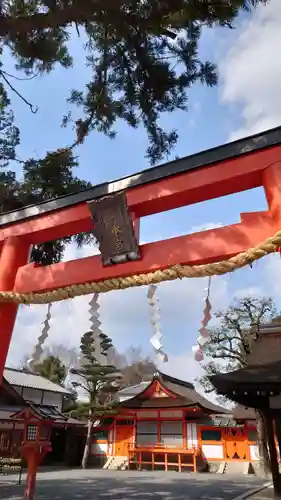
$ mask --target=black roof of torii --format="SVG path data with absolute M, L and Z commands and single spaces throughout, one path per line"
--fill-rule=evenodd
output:
M 27 206 L 21 209 L 8 212 L 0 215 L 0 227 L 61 209 L 102 197 L 116 192 L 157 181 L 196 169 L 199 169 L 217 163 L 277 145 L 281 144 L 281 126 L 273 129 L 241 139 L 210 149 L 166 163 L 156 167 L 150 168 L 126 177 L 113 181 L 100 184 L 79 192 L 67 195 L 33 205 Z

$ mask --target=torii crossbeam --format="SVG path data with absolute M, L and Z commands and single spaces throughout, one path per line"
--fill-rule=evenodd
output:
M 116 181 L 102 184 L 80 192 L 4 214 L 0 218 L 0 300 L 9 300 L 0 304 L 0 374 L 2 374 L 17 313 L 18 302 L 45 302 L 59 299 L 46 292 L 69 287 L 59 298 L 68 298 L 74 286 L 114 280 L 115 288 L 122 288 L 118 281 L 122 278 L 155 272 L 182 265 L 194 266 L 224 261 L 258 245 L 281 229 L 281 126 L 269 131 L 165 164 Z M 139 246 L 139 254 L 137 259 L 111 265 L 105 265 L 100 255 L 43 267 L 29 262 L 30 247 L 35 244 L 93 230 L 92 203 L 109 195 L 124 193 L 126 204 L 138 245 L 138 230 L 141 217 L 259 187 L 264 187 L 268 205 L 267 211 L 241 214 L 241 222 L 237 224 L 151 243 Z M 146 280 L 135 280 L 137 285 L 143 284 Z M 5 297 L 4 291 L 13 292 Z M 109 288 L 101 287 L 99 291 L 105 291 Z M 92 292 L 86 288 L 82 293 Z

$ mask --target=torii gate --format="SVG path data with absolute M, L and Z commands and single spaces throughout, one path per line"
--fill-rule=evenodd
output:
M 102 292 L 185 277 L 205 276 L 229 272 L 278 249 L 281 245 L 281 126 L 269 131 L 165 164 L 116 181 L 102 184 L 80 192 L 1 215 L 0 222 L 0 377 L 3 372 L 14 326 L 19 303 L 44 303 L 93 292 Z M 139 222 L 142 217 L 250 189 L 263 185 L 269 207 L 267 211 L 241 214 L 241 222 L 237 224 L 151 243 L 139 246 Z M 42 267 L 29 262 L 30 247 L 35 244 L 94 230 L 99 241 L 102 254 L 77 260 Z

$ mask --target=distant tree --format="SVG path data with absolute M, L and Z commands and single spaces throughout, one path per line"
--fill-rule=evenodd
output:
M 276 308 L 272 299 L 264 297 L 245 297 L 234 301 L 226 311 L 220 311 L 214 315 L 219 321 L 218 325 L 210 330 L 210 337 L 203 347 L 204 353 L 210 360 L 203 366 L 205 374 L 197 379 L 207 393 L 211 393 L 215 390 L 208 377 L 217 373 L 225 372 L 229 372 L 239 368 L 247 366 L 253 343 L 259 335 L 260 325 L 270 322 L 276 318 Z M 262 415 L 257 412 L 260 460 L 263 467 L 266 473 L 270 468 L 270 463 L 266 441 L 266 434 L 264 425 Z
M 61 343 L 53 343 L 47 345 L 43 347 L 43 351 L 42 356 L 44 358 L 51 356 L 58 357 L 66 368 L 67 374 L 72 367 L 78 367 L 79 363 L 80 355 L 79 348 Z
M 81 467 L 86 468 L 88 464 L 88 460 L 90 452 L 93 425 L 99 419 L 115 413 L 118 404 L 115 395 L 119 388 L 120 374 L 114 366 L 106 363 L 102 364 L 100 358 L 101 353 L 106 358 L 108 351 L 112 346 L 111 339 L 102 333 L 99 339 L 93 331 L 88 331 L 82 336 L 80 347 L 82 359 L 79 369 L 72 368 L 71 373 L 77 377 L 77 381 L 73 382 L 75 388 L 82 388 L 88 396 L 88 402 L 79 404 L 70 412 L 74 416 L 87 419 L 88 423 L 87 430 L 87 437 Z
M 108 351 L 107 359 L 108 363 L 118 369 L 122 375 L 122 379 L 120 379 L 120 388 L 136 385 L 145 380 L 146 381 L 151 379 L 157 370 L 157 366 L 150 357 L 142 353 L 142 348 L 138 346 L 134 347 L 132 346 L 126 349 L 123 353 L 119 353 L 115 347 L 111 346 Z M 78 369 L 82 362 L 82 355 L 76 347 L 70 347 L 61 343 L 53 343 L 43 347 L 42 360 L 51 356 L 58 357 L 66 369 L 66 380 L 65 387 L 72 392 L 73 388 L 72 385 L 67 380 L 72 367 Z M 19 368 L 28 368 L 27 361 L 31 358 L 30 354 L 24 356 L 19 365 Z
M 149 356 L 143 355 L 141 347 L 134 347 L 130 346 L 123 354 L 118 353 L 116 349 L 113 346 L 110 350 L 109 355 L 110 362 L 119 369 L 122 374 L 122 378 L 120 381 L 120 388 L 124 388 L 129 386 L 136 385 L 143 381 L 147 381 L 151 379 L 157 370 L 155 363 L 151 360 Z
M 58 357 L 48 356 L 40 362 L 35 365 L 35 369 L 34 371 L 43 377 L 58 385 L 63 386 L 66 376 L 66 368 Z

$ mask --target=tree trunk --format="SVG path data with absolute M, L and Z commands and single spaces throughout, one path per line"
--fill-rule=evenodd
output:
M 87 436 L 83 455 L 82 462 L 81 464 L 83 469 L 86 469 L 88 464 L 89 454 L 90 456 L 91 444 L 92 432 L 93 422 L 92 415 L 92 411 L 93 410 L 89 409 L 88 418 L 87 432 Z
M 267 476 L 271 474 L 271 467 L 268 446 L 268 440 L 266 428 L 264 418 L 262 413 L 257 410 L 256 415 L 257 413 L 257 434 L 259 454 L 260 470 L 263 475 Z
M 278 459 L 275 440 L 274 429 L 274 425 L 272 416 L 269 412 L 264 415 L 264 422 L 266 427 L 267 433 L 270 458 L 272 474 L 274 493 L 274 498 L 281 498 L 281 477 L 279 472 L 279 468 Z
M 276 414 L 275 419 L 275 428 L 276 436 L 278 444 L 279 456 L 279 460 L 281 457 L 281 422 L 280 415 L 278 414 Z

